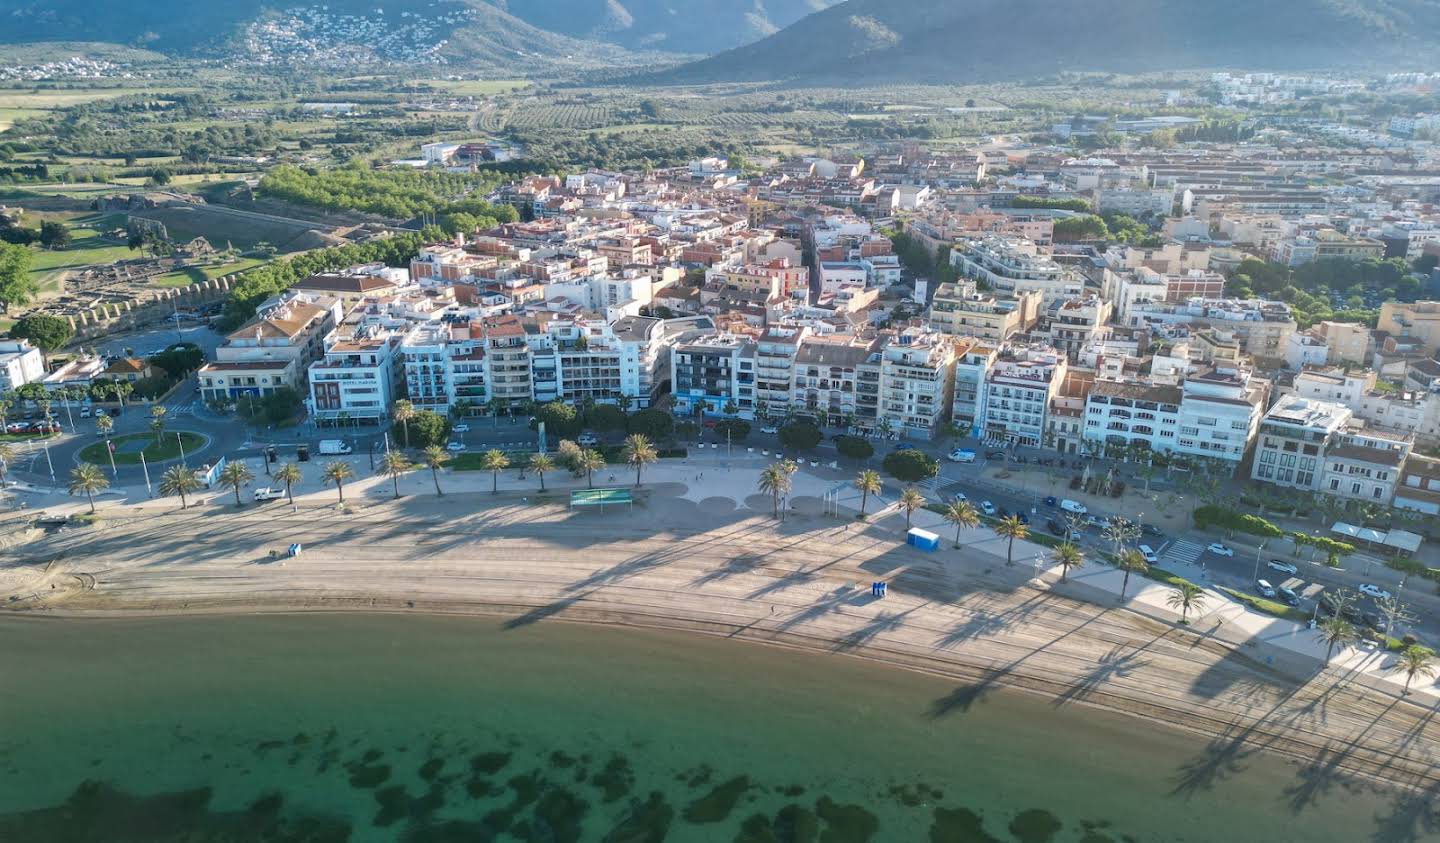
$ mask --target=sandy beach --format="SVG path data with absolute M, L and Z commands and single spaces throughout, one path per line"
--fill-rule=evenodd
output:
M 1346 670 L 1265 662 L 1202 623 L 1188 628 L 1118 607 L 1081 584 L 1034 583 L 1029 565 L 1007 566 L 992 536 L 978 532 L 971 546 L 928 555 L 904 546 L 891 522 L 873 525 L 822 516 L 818 499 L 797 498 L 797 512 L 782 524 L 771 518 L 768 497 L 704 497 L 679 482 L 649 484 L 634 509 L 567 511 L 562 494 L 462 491 L 436 497 L 411 478 L 406 497 L 390 501 L 388 482 L 347 488 L 348 512 L 336 510 L 333 492 L 306 495 L 297 514 L 282 503 L 236 509 L 222 497 L 181 512 L 174 500 L 109 508 L 98 526 L 29 538 L 4 551 L 0 588 L 10 609 L 49 617 L 148 612 L 375 611 L 473 613 L 505 616 L 511 628 L 551 620 L 674 628 L 874 660 L 955 679 L 954 692 L 935 704 L 935 718 L 962 711 L 1000 686 L 1044 695 L 1058 705 L 1098 706 L 1212 737 L 1207 757 L 1185 776 L 1186 786 L 1201 788 L 1257 751 L 1277 752 L 1301 764 L 1319 793 L 1351 774 L 1440 794 L 1440 731 L 1429 696 L 1403 697 L 1352 679 Z M 297 560 L 270 557 L 292 541 L 306 548 Z M 889 596 L 872 597 L 870 582 L 888 581 Z

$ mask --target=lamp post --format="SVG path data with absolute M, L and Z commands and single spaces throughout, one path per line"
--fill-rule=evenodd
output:
M 1257 548 L 1256 553 L 1254 571 L 1252 577 L 1252 581 L 1258 580 L 1258 566 L 1259 568 L 1261 554 L 1267 542 L 1262 541 Z

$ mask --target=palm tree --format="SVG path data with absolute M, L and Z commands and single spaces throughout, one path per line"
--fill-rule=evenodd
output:
M 1188 611 L 1201 609 L 1206 601 L 1206 594 L 1199 586 L 1186 582 L 1173 589 L 1167 599 L 1167 604 L 1172 608 L 1178 608 L 1182 613 L 1182 623 L 1188 623 Z
M 151 407 L 150 412 L 151 419 L 150 428 L 156 435 L 157 446 L 161 445 L 161 439 L 165 427 L 166 409 L 163 405 L 156 404 Z
M 438 481 L 438 474 L 440 470 L 448 460 L 448 455 L 444 449 L 437 445 L 430 445 L 423 453 L 424 464 L 432 471 L 432 479 L 436 488 L 437 496 L 444 496 Z
M 599 450 L 587 449 L 581 452 L 576 461 L 577 470 L 586 475 L 588 488 L 593 489 L 593 473 L 606 467 L 607 463 L 604 456 Z
M 182 510 L 188 506 L 186 495 L 200 488 L 201 483 L 192 470 L 184 466 L 176 465 L 165 471 L 161 478 L 159 488 L 161 493 L 165 495 L 177 495 L 181 498 Z
M 1116 564 L 1124 573 L 1120 598 L 1124 600 L 1128 587 L 1128 581 L 1132 573 L 1143 573 L 1148 570 L 1148 564 L 1144 558 L 1139 552 L 1133 549 L 1128 549 L 1121 552 L 1116 558 Z
M 980 522 L 979 515 L 974 506 L 967 501 L 954 501 L 946 509 L 943 515 L 945 521 L 956 526 L 955 546 L 959 548 L 961 529 L 972 529 L 978 526 Z
M 96 513 L 94 494 L 105 489 L 109 486 L 109 481 L 98 467 L 91 463 L 86 462 L 78 465 L 71 470 L 68 490 L 71 495 L 83 492 L 89 501 L 91 514 Z
M 1396 663 L 1390 669 L 1407 675 L 1403 695 L 1408 695 L 1414 678 L 1418 675 L 1424 678 L 1433 678 L 1436 672 L 1435 653 L 1427 648 L 1416 645 L 1411 645 L 1401 652 Z
M 8 414 L 14 405 L 14 393 L 7 392 L 0 396 L 0 432 L 3 432 L 8 426 Z
M 993 529 L 998 536 L 1008 539 L 1007 550 L 1007 566 L 1013 566 L 1013 544 L 1016 539 L 1024 539 L 1028 534 L 1028 529 L 1015 514 L 997 521 Z
M 322 473 L 322 482 L 326 484 L 333 483 L 336 487 L 339 498 L 339 502 L 343 504 L 343 484 L 355 476 L 353 470 L 348 463 L 341 461 L 332 461 L 324 466 Z
M 122 412 L 125 410 L 125 398 L 133 393 L 134 388 L 132 384 L 127 381 L 117 381 L 111 385 L 110 390 L 119 401 Z
M 779 503 L 782 496 L 790 491 L 792 485 L 790 475 L 780 464 L 771 464 L 762 470 L 758 484 L 759 490 L 772 495 L 773 507 L 772 511 L 774 517 L 779 518 Z
M 913 512 L 917 509 L 923 507 L 925 503 L 925 499 L 923 495 L 912 487 L 907 487 L 902 493 L 897 501 L 906 514 L 906 523 L 907 531 L 910 529 Z
M 406 473 L 413 469 L 413 464 L 400 450 L 392 450 L 385 453 L 382 457 L 380 465 L 380 473 L 391 475 L 395 499 L 400 496 L 398 486 L 398 477 L 402 474 Z
M 554 470 L 555 464 L 553 460 L 547 455 L 540 453 L 535 453 L 530 458 L 528 464 L 529 470 L 537 475 L 540 481 L 540 491 L 545 492 L 545 482 L 544 478 L 546 473 Z
M 303 476 L 300 467 L 292 462 L 287 462 L 276 468 L 273 474 L 274 481 L 284 484 L 288 500 L 292 507 L 293 512 L 298 510 L 293 497 L 293 486 L 301 481 Z
M 14 462 L 16 454 L 13 447 L 7 443 L 0 443 L 0 485 L 3 485 L 10 466 Z
M 1359 633 L 1352 624 L 1340 616 L 1336 615 L 1325 619 L 1317 625 L 1321 640 L 1327 644 L 1327 651 L 1325 663 L 1329 664 L 1334 650 L 1339 646 L 1346 646 L 1359 638 Z
M 408 422 L 415 417 L 416 413 L 412 402 L 402 399 L 395 402 L 392 409 L 392 414 L 394 421 L 401 424 L 404 436 L 405 447 L 410 447 L 410 443 L 408 431 Z
M 102 412 L 95 417 L 95 423 L 98 435 L 107 436 L 113 431 L 114 419 L 106 412 Z
M 853 484 L 856 489 L 862 492 L 862 505 L 859 517 L 864 518 L 869 495 L 880 493 L 883 487 L 880 475 L 875 470 L 864 470 L 859 473 Z
M 647 437 L 642 434 L 634 434 L 627 437 L 622 454 L 625 462 L 634 467 L 636 474 L 636 487 L 640 486 L 642 469 L 647 465 L 658 461 L 659 456 L 657 450 Z
M 1072 543 L 1067 542 L 1058 546 L 1055 550 L 1056 558 L 1062 566 L 1062 583 L 1067 581 L 1069 570 L 1083 566 L 1084 560 L 1084 555 L 1082 550 Z
M 505 453 L 497 449 L 490 449 L 482 457 L 482 469 L 492 472 L 492 493 L 498 493 L 498 474 L 510 465 L 509 459 Z
M 231 461 L 226 463 L 219 476 L 220 485 L 233 488 L 237 507 L 243 506 L 243 502 L 240 493 L 244 486 L 254 480 L 254 475 L 245 463 L 237 461 Z

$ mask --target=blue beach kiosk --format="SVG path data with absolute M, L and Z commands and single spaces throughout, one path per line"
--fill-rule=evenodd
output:
M 940 535 L 918 528 L 911 528 L 907 534 L 907 544 L 923 551 L 930 552 L 938 550 L 940 543 Z

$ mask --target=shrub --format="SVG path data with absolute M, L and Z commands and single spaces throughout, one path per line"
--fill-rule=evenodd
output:
M 788 449 L 798 451 L 808 451 L 814 449 L 822 439 L 823 435 L 817 426 L 808 422 L 794 422 L 780 428 L 778 432 L 779 440 L 782 446 Z
M 860 437 L 842 435 L 835 439 L 836 448 L 841 455 L 858 460 L 868 459 L 874 455 L 874 447 L 870 442 Z
M 671 415 L 660 410 L 654 409 L 644 409 L 633 414 L 627 419 L 626 428 L 628 433 L 644 435 L 652 441 L 659 441 L 669 438 L 675 430 L 675 422 Z
M 917 449 L 893 451 L 884 458 L 883 465 L 886 472 L 897 479 L 907 483 L 915 483 L 936 476 L 939 470 L 939 462 Z

